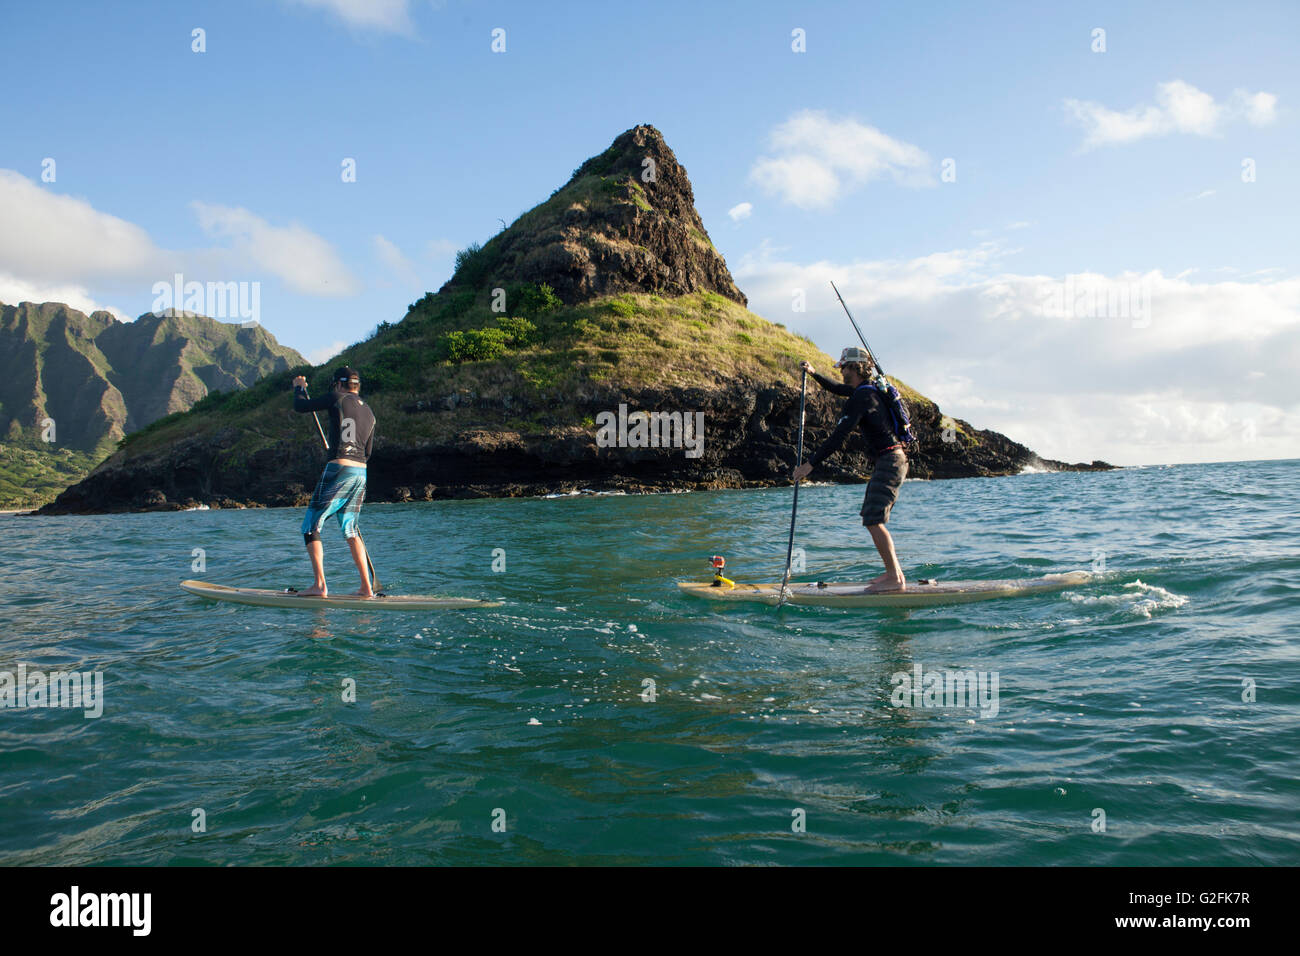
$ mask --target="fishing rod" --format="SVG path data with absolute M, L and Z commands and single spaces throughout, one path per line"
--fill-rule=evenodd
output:
M 785 603 L 788 595 L 787 586 L 792 567 L 793 544 L 796 522 L 798 496 L 800 480 L 796 478 L 795 482 L 787 554 L 787 558 L 778 601 L 778 607 Z M 801 388 L 799 418 L 798 447 L 796 469 L 802 464 L 802 455 L 804 431 L 806 386 L 807 372 L 805 368 L 801 375 Z
M 884 377 L 883 369 L 878 361 L 874 352 L 867 342 L 861 330 L 835 285 L 831 280 L 832 287 L 843 308 L 846 313 L 866 351 L 871 358 L 874 365 L 880 376 Z
M 911 423 L 911 416 L 906 403 L 896 386 L 888 380 L 874 353 L 835 285 L 832 280 L 832 287 L 855 330 L 874 367 L 876 378 L 873 386 L 882 393 L 889 412 L 895 435 L 902 444 L 909 445 L 919 441 Z
M 372 590 L 378 592 L 382 588 L 371 560 L 369 550 L 359 532 L 355 535 L 361 542 L 366 558 L 367 567 L 371 581 Z M 317 425 L 318 432 L 327 451 L 329 450 L 329 444 L 324 430 L 315 411 L 312 411 L 313 422 Z M 308 389 L 304 385 L 304 394 Z

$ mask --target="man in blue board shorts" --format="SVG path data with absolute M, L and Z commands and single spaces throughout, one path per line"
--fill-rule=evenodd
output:
M 841 370 L 843 384 L 817 374 L 809 362 L 803 362 L 802 366 L 822 388 L 848 398 L 833 433 L 814 454 L 793 472 L 796 481 L 806 477 L 815 466 L 836 452 L 855 427 L 861 431 L 874 464 L 860 514 L 885 566 L 885 572 L 868 583 L 866 590 L 870 592 L 906 590 L 906 578 L 897 560 L 892 537 L 886 525 L 908 470 L 907 457 L 895 432 L 891 416 L 878 391 L 869 385 L 876 366 L 866 351 L 855 347 L 845 348 L 836 367 Z
M 373 411 L 359 398 L 360 380 L 355 370 L 345 366 L 336 371 L 331 393 L 313 399 L 308 397 L 305 377 L 294 378 L 294 411 L 303 413 L 327 410 L 330 423 L 326 436 L 329 460 L 313 494 L 302 524 L 302 530 L 315 579 L 312 587 L 299 593 L 305 596 L 324 596 L 328 594 L 323 569 L 323 547 L 320 530 L 331 515 L 335 516 L 349 547 L 361 579 L 361 587 L 355 594 L 365 597 L 374 596 L 365 546 L 357 531 L 357 521 L 365 496 L 368 457 L 372 451 L 375 422 Z

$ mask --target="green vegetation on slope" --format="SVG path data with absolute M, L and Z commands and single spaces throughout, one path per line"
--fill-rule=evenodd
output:
M 113 451 L 122 435 L 171 412 L 185 409 L 212 390 L 241 388 L 277 368 L 304 361 L 296 351 L 279 345 L 265 329 L 222 322 L 189 313 L 147 314 L 132 322 L 120 322 L 108 312 L 83 313 L 64 304 L 23 302 L 15 306 L 0 304 L 0 440 L 6 441 L 0 460 L 0 501 L 3 507 L 35 507 L 50 501 L 64 488 L 76 482 Z M 46 419 L 56 422 L 55 443 L 42 442 L 40 432 Z
M 23 509 L 33 508 L 51 501 L 67 487 L 84 477 L 105 456 L 97 452 L 83 452 L 48 444 L 39 439 L 10 439 L 0 443 L 0 510 Z
M 397 325 L 381 325 L 376 334 L 317 369 L 293 369 L 273 374 L 242 393 L 212 393 L 188 412 L 163 419 L 123 440 L 122 452 L 131 457 L 208 430 L 231 429 L 234 443 L 227 453 L 236 463 L 283 438 L 299 434 L 306 440 L 310 424 L 292 412 L 290 384 L 296 374 L 306 374 L 313 395 L 330 387 L 330 370 L 344 363 L 359 369 L 363 393 L 380 419 L 382 441 L 410 444 L 451 440 L 466 428 L 489 427 L 528 433 L 580 425 L 576 397 L 596 384 L 635 389 L 709 387 L 741 376 L 768 381 L 775 375 L 797 382 L 797 363 L 805 358 L 827 369 L 831 360 L 807 340 L 761 318 L 722 295 L 708 292 L 669 298 L 651 294 L 623 294 L 564 307 L 545 286 L 517 285 L 505 290 L 506 313 L 493 312 L 491 294 L 465 290 L 424 296 Z M 420 402 L 438 403 L 457 395 L 475 396 L 475 408 L 447 406 L 448 414 L 430 415 L 410 410 Z

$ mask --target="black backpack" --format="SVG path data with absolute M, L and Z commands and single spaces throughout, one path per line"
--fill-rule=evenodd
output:
M 865 383 L 859 387 L 870 387 L 877 391 L 889 412 L 894 433 L 899 442 L 906 445 L 917 443 L 918 439 L 912 427 L 908 408 L 898 389 L 886 379 L 882 378 L 875 382 Z

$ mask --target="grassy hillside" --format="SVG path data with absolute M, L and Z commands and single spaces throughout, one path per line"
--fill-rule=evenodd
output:
M 413 306 L 402 324 L 381 327 L 373 338 L 353 346 L 325 366 L 276 372 L 245 392 L 212 394 L 187 413 L 163 419 L 123 440 L 121 458 L 143 455 L 186 437 L 224 429 L 238 435 L 227 453 L 239 461 L 287 436 L 310 433 L 310 423 L 290 410 L 290 383 L 295 374 L 307 374 L 313 395 L 329 388 L 331 369 L 344 363 L 357 367 L 363 379 L 362 391 L 381 421 L 381 442 L 412 445 L 451 441 L 462 431 L 488 427 L 526 434 L 591 426 L 577 408 L 577 398 L 599 387 L 674 389 L 709 387 L 737 379 L 798 381 L 797 363 L 806 359 L 828 374 L 832 360 L 808 340 L 762 318 L 719 294 L 708 292 L 668 298 L 650 294 L 626 294 L 596 299 L 576 306 L 564 306 L 544 287 L 521 285 L 507 291 L 508 313 L 493 313 L 489 297 L 466 292 L 427 296 Z M 423 414 L 419 403 L 436 403 L 442 414 Z M 908 390 L 913 402 L 929 401 Z
M 0 441 L 0 510 L 25 509 L 54 499 L 60 492 L 86 475 L 105 456 L 97 452 L 85 452 L 52 447 L 35 438 Z
M 797 366 L 804 358 L 828 370 L 831 360 L 816 346 L 714 292 L 670 298 L 632 293 L 565 307 L 543 286 L 516 286 L 507 292 L 507 315 L 491 311 L 489 297 L 464 293 L 428 295 L 413 306 L 402 324 L 381 327 L 376 336 L 349 348 L 327 365 L 276 373 L 241 394 L 211 394 L 186 414 L 163 419 L 121 442 L 126 455 L 137 455 L 210 428 L 238 428 L 238 448 L 248 454 L 289 430 L 305 428 L 304 420 L 290 411 L 290 380 L 304 372 L 314 395 L 329 388 L 330 369 L 345 363 L 360 369 L 363 393 L 381 419 L 383 440 L 412 444 L 445 440 L 480 423 L 524 433 L 581 424 L 572 398 L 604 384 L 626 388 L 699 388 L 739 377 L 798 376 Z M 455 414 L 425 415 L 409 408 L 419 401 L 442 402 L 452 410 L 471 394 L 478 405 Z

